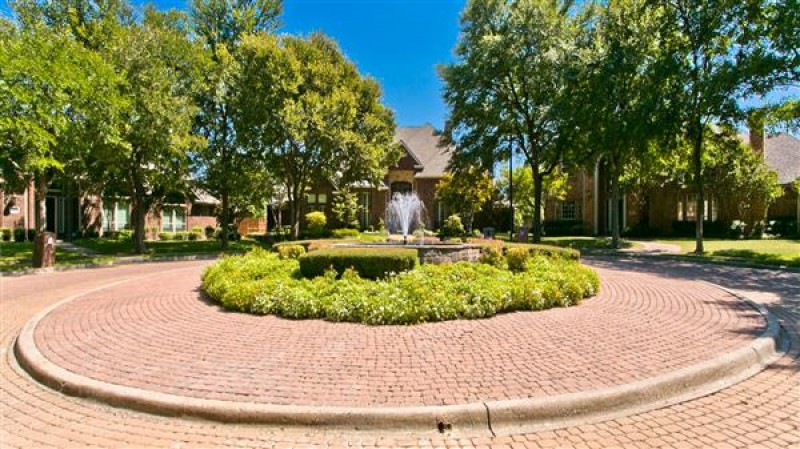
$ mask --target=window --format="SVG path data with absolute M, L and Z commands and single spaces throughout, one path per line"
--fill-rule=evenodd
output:
M 186 213 L 184 207 L 180 206 L 165 206 L 162 211 L 162 230 L 165 232 L 171 232 L 186 231 Z
M 104 231 L 116 231 L 128 228 L 129 224 L 129 201 L 125 200 L 109 200 L 103 202 L 102 211 L 102 224 Z
M 327 195 L 323 193 L 316 194 L 314 193 L 308 193 L 305 195 L 306 201 L 306 212 L 312 212 L 317 211 L 324 212 L 327 201 Z
M 122 200 L 118 200 L 116 203 L 116 214 L 115 216 L 116 230 L 120 230 L 128 228 L 129 222 L 129 205 L 128 201 Z
M 371 200 L 371 192 L 359 192 L 358 196 L 359 206 L 359 221 L 361 229 L 367 229 L 370 224 Z
M 557 204 L 557 217 L 559 220 L 566 221 L 577 220 L 579 215 L 579 210 L 578 205 L 576 201 L 564 201 Z

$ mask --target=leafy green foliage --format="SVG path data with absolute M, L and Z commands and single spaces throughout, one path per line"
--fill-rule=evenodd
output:
M 512 247 L 507 250 L 505 256 L 508 267 L 512 272 L 522 272 L 526 270 L 526 268 L 530 254 L 527 248 L 519 247 Z
M 514 206 L 514 221 L 515 227 L 520 227 L 527 223 L 532 222 L 535 214 L 535 185 L 531 168 L 527 166 L 515 167 L 511 176 L 507 168 L 502 169 L 497 183 L 497 187 L 506 199 L 512 199 Z M 550 199 L 563 200 L 569 191 L 568 176 L 564 171 L 557 168 L 542 183 L 543 195 Z M 513 180 L 513 196 L 512 198 L 511 184 Z
M 298 259 L 302 255 L 306 253 L 306 248 L 301 245 L 294 244 L 292 245 L 282 245 L 276 248 L 280 259 Z
M 439 236 L 442 240 L 446 240 L 450 238 L 463 236 L 465 234 L 465 230 L 461 220 L 460 216 L 455 214 L 448 216 L 442 224 L 439 231 Z
M 234 1 L 211 0 L 193 0 L 191 12 L 192 27 L 203 45 L 203 69 L 198 77 L 200 86 L 195 96 L 199 107 L 194 130 L 205 138 L 205 145 L 199 146 L 191 156 L 196 170 L 200 175 L 201 185 L 210 193 L 220 198 L 219 219 L 222 228 L 221 245 L 224 249 L 228 244 L 229 227 L 236 219 L 249 214 L 261 216 L 265 202 L 269 199 L 274 182 L 258 149 L 247 148 L 238 140 L 234 124 L 234 114 L 235 76 L 239 69 L 239 61 L 233 56 L 235 47 L 239 45 L 244 35 L 260 32 L 273 32 L 278 25 L 278 15 L 281 10 L 281 2 L 276 0 Z
M 332 231 L 332 237 L 340 239 L 353 238 L 357 238 L 361 235 L 357 229 L 347 228 L 342 229 L 336 229 Z
M 505 264 L 502 252 L 499 248 L 493 246 L 482 249 L 481 255 L 478 262 L 493 266 L 498 268 L 502 268 Z
M 84 175 L 92 155 L 118 143 L 120 138 L 118 128 L 114 127 L 114 111 L 128 103 L 117 95 L 116 88 L 119 78 L 112 67 L 97 54 L 84 48 L 64 33 L 52 30 L 37 23 L 21 28 L 0 29 L 0 175 L 3 179 L 3 188 L 18 191 L 31 180 L 36 181 L 37 207 L 36 227 L 41 231 L 45 228 L 44 203 L 49 183 L 55 175 L 64 174 L 77 178 Z
M 382 248 L 328 248 L 310 252 L 299 257 L 300 267 L 300 272 L 306 279 L 324 275 L 326 271 L 333 269 L 338 275 L 342 275 L 347 269 L 354 269 L 362 278 L 373 279 L 384 278 L 392 274 L 410 270 L 416 266 L 418 258 L 417 250 L 411 249 Z
M 505 160 L 515 152 L 523 155 L 533 174 L 534 183 L 540 187 L 534 190 L 535 209 L 541 210 L 542 194 L 541 184 L 557 167 L 579 158 L 583 137 L 573 120 L 576 110 L 585 106 L 577 103 L 573 92 L 574 68 L 578 60 L 575 50 L 578 26 L 584 19 L 583 14 L 573 14 L 573 1 L 532 0 L 506 1 L 502 0 L 473 0 L 468 2 L 461 18 L 461 32 L 456 49 L 457 62 L 439 69 L 445 84 L 444 98 L 449 107 L 450 129 L 445 133 L 457 146 L 453 161 L 454 168 L 476 164 L 485 170 L 491 170 L 496 160 Z M 540 216 L 534 213 L 534 241 L 541 238 Z
M 311 212 L 305 215 L 306 226 L 308 234 L 313 237 L 319 237 L 323 235 L 327 224 L 327 219 L 324 213 L 319 211 L 314 211 L 316 212 Z
M 228 309 L 259 314 L 272 314 L 288 318 L 357 322 L 373 325 L 392 324 L 415 324 L 442 320 L 486 318 L 499 313 L 521 310 L 536 310 L 577 305 L 582 299 L 596 295 L 600 282 L 595 272 L 571 260 L 538 256 L 530 257 L 527 272 L 515 273 L 488 265 L 463 262 L 441 265 L 427 265 L 381 280 L 373 281 L 361 278 L 354 270 L 346 270 L 338 280 L 334 270 L 311 280 L 297 277 L 298 261 L 282 260 L 276 256 L 262 251 L 254 251 L 244 256 L 228 257 L 208 268 L 203 276 L 203 287 L 209 296 Z
M 289 202 L 294 238 L 299 235 L 300 202 L 307 186 L 319 179 L 332 179 L 342 186 L 357 181 L 377 182 L 385 173 L 385 167 L 397 161 L 401 148 L 393 143 L 395 126 L 393 113 L 381 103 L 381 90 L 376 80 L 361 76 L 353 63 L 347 60 L 333 41 L 318 32 L 305 39 L 291 36 L 273 37 L 261 33 L 243 38 L 234 55 L 241 64 L 236 77 L 235 123 L 238 137 L 249 148 L 262 150 L 264 159 L 284 189 Z
M 663 34 L 664 10 L 654 7 L 645 0 L 614 0 L 606 3 L 601 7 L 596 26 L 587 33 L 587 62 L 580 69 L 581 87 L 586 91 L 573 93 L 587 99 L 580 117 L 592 148 L 604 163 L 610 186 L 612 248 L 619 248 L 621 228 L 618 209 L 621 196 L 620 181 L 631 165 L 638 162 L 652 142 L 658 141 L 668 146 L 670 138 L 678 132 L 668 108 L 669 100 L 678 93 L 669 91 L 675 85 L 663 67 Z
M 349 188 L 343 187 L 339 191 L 334 193 L 332 208 L 333 213 L 337 221 L 342 225 L 353 230 L 357 230 L 359 226 L 358 214 L 361 209 L 358 202 L 358 195 Z
M 491 176 L 486 172 L 474 166 L 464 168 L 453 174 L 448 173 L 437 183 L 436 190 L 437 197 L 455 212 L 460 213 L 464 218 L 466 231 L 471 232 L 474 215 L 484 204 L 491 200 L 494 192 L 494 183 Z

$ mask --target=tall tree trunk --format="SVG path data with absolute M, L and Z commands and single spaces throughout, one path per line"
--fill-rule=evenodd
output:
M 299 239 L 300 221 L 300 209 L 297 198 L 292 198 L 294 199 L 290 199 L 290 213 L 292 221 L 292 239 L 295 240 Z
M 142 254 L 146 251 L 145 240 L 145 225 L 147 209 L 144 203 L 143 188 L 136 187 L 134 189 L 132 201 L 133 229 L 133 234 L 134 252 L 137 254 Z
M 704 181 L 702 175 L 703 128 L 698 124 L 693 144 L 693 152 L 694 174 L 696 190 L 696 246 L 695 253 L 700 254 L 704 253 L 703 230 L 705 207 L 705 202 Z
M 221 249 L 225 251 L 228 247 L 230 228 L 230 214 L 229 193 L 226 185 L 224 186 L 221 193 L 221 209 L 222 207 L 221 216 Z
M 543 175 L 539 173 L 538 164 L 533 167 L 534 187 L 534 205 L 533 228 L 533 243 L 540 243 L 542 235 L 542 224 L 541 215 L 543 191 L 542 193 Z
M 613 249 L 618 249 L 620 245 L 620 231 L 619 208 L 620 194 L 618 174 L 617 172 L 616 165 L 612 163 L 610 172 L 611 192 L 611 216 L 612 238 L 611 245 Z
M 47 229 L 46 204 L 46 199 L 48 188 L 48 181 L 47 177 L 44 173 L 40 173 L 36 177 L 35 204 L 35 228 L 38 233 L 44 233 Z M 26 231 L 26 240 L 27 238 L 27 229 Z

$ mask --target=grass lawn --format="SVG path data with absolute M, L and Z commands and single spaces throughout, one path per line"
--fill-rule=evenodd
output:
M 566 247 L 588 252 L 595 250 L 611 250 L 611 239 L 606 237 L 573 236 L 547 237 L 542 237 L 542 244 L 551 245 L 562 247 Z M 621 248 L 629 248 L 634 247 L 634 244 L 625 240 L 620 241 Z M 495 238 L 508 242 L 508 233 L 498 233 Z
M 656 240 L 657 243 L 673 244 L 680 246 L 682 253 L 695 257 L 721 261 L 740 261 L 772 265 L 783 265 L 800 267 L 800 240 L 794 239 L 731 240 L 709 239 L 704 239 L 705 255 L 691 255 L 695 248 L 695 240 L 690 238 L 665 238 Z
M 220 253 L 220 242 L 216 240 L 198 240 L 196 241 L 147 241 L 146 246 L 148 250 L 148 255 L 154 255 L 159 256 L 201 253 Z M 76 245 L 91 250 L 99 254 L 121 256 L 134 255 L 133 241 L 126 239 L 91 238 L 93 239 L 79 239 L 72 242 Z M 244 252 L 255 247 L 261 247 L 266 246 L 256 240 L 245 239 L 229 243 L 229 247 L 226 252 L 231 253 Z
M 26 269 L 32 267 L 33 249 L 33 243 L 27 242 L 5 242 L 0 244 L 0 272 L 6 272 Z M 87 256 L 77 253 L 63 250 L 56 248 L 56 265 L 69 265 L 95 263 L 105 262 L 110 259 L 107 257 Z

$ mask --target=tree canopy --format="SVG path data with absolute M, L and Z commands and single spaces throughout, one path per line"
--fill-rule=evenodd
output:
M 583 14 L 575 14 L 570 1 L 532 0 L 507 1 L 503 0 L 473 1 L 468 2 L 461 19 L 461 36 L 456 48 L 457 62 L 439 69 L 446 84 L 444 98 L 450 109 L 449 119 L 451 124 L 448 134 L 457 147 L 453 165 L 477 164 L 490 171 L 495 161 L 511 157 L 514 151 L 521 153 L 533 174 L 535 208 L 541 209 L 543 180 L 562 165 L 580 157 L 582 133 L 577 132 L 572 113 L 576 106 L 570 90 L 579 54 L 575 50 L 577 42 L 579 25 L 585 18 Z M 534 241 L 541 239 L 540 214 L 533 214 Z
M 298 236 L 303 194 L 312 182 L 326 179 L 341 185 L 364 181 L 376 184 L 384 174 L 385 168 L 400 157 L 400 148 L 393 143 L 395 125 L 392 111 L 381 103 L 381 89 L 375 80 L 361 76 L 354 65 L 343 56 L 334 42 L 322 34 L 313 34 L 307 39 L 290 36 L 276 37 L 260 33 L 243 38 L 235 56 L 241 65 L 236 81 L 235 122 L 238 135 L 247 147 L 261 152 L 275 177 L 285 186 L 294 228 L 293 236 Z

